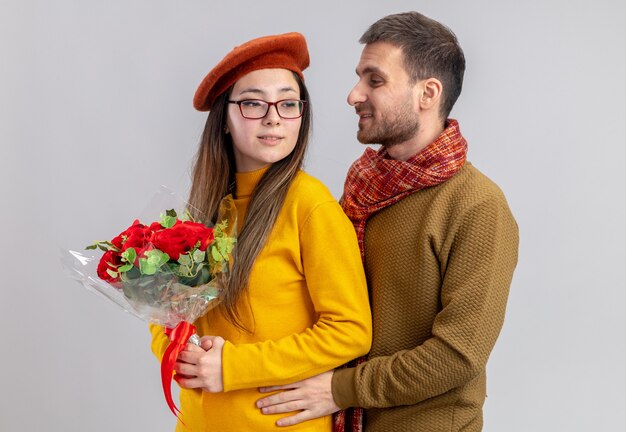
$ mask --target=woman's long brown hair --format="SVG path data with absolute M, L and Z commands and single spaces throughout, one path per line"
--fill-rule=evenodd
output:
M 223 282 L 221 307 L 229 321 L 241 329 L 248 330 L 237 308 L 237 302 L 246 293 L 252 266 L 263 247 L 275 223 L 290 185 L 302 166 L 308 143 L 309 134 L 311 127 L 311 106 L 307 89 L 300 77 L 294 73 L 300 89 L 300 98 L 307 101 L 297 141 L 294 150 L 283 159 L 271 165 L 259 182 L 252 195 L 246 215 L 244 225 L 240 227 L 229 276 Z M 225 133 L 227 103 L 232 87 L 217 98 L 208 116 L 192 172 L 192 183 L 189 200 L 190 206 L 196 210 L 196 219 L 208 223 L 215 223 L 221 200 L 227 195 L 234 192 L 234 182 L 236 170 L 231 135 Z

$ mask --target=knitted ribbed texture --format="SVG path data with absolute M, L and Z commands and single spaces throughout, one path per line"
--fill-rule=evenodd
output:
M 342 201 L 342 208 L 355 226 L 362 258 L 365 259 L 364 242 L 365 226 L 370 216 L 420 190 L 437 185 L 446 181 L 456 174 L 463 166 L 466 160 L 468 144 L 461 133 L 458 122 L 453 119 L 448 119 L 443 130 L 435 140 L 414 156 L 405 161 L 396 160 L 391 157 L 384 146 L 377 151 L 367 148 L 362 156 L 353 163 L 347 174 Z M 335 413 L 333 420 L 333 432 L 364 432 L 364 413 L 362 407 L 351 407 Z M 365 357 L 360 357 L 348 363 L 345 367 L 355 367 L 366 361 Z
M 417 192 L 371 217 L 365 229 L 366 272 L 371 293 L 374 330 L 373 346 L 367 362 L 355 368 L 338 370 L 333 378 L 333 393 L 340 407 L 361 406 L 366 407 L 366 432 L 393 431 L 480 431 L 482 427 L 482 407 L 485 397 L 485 372 L 487 360 L 502 326 L 509 287 L 517 258 L 518 238 L 517 227 L 503 195 L 496 185 L 468 163 L 456 175 L 443 184 Z

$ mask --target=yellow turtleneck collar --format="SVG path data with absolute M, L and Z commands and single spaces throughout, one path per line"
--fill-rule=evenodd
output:
M 236 189 L 236 195 L 237 199 L 249 198 L 262 177 L 267 171 L 271 165 L 267 166 L 254 171 L 246 172 L 239 172 L 235 173 Z
M 247 212 L 248 205 L 250 201 L 251 196 L 263 175 L 266 173 L 270 166 L 270 165 L 267 166 L 254 171 L 246 172 L 239 172 L 235 173 L 236 191 L 236 197 L 234 200 L 238 216 L 238 230 L 240 231 L 243 226 Z

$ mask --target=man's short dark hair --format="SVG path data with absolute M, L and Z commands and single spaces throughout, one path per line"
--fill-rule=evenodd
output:
M 465 67 L 465 60 L 463 52 L 454 33 L 446 26 L 417 12 L 407 12 L 398 14 L 389 15 L 372 24 L 358 41 L 363 44 L 369 44 L 380 41 L 389 43 L 402 49 L 405 67 L 413 83 L 423 79 L 435 78 L 442 82 L 443 90 L 440 114 L 443 119 L 447 118 L 461 92 Z

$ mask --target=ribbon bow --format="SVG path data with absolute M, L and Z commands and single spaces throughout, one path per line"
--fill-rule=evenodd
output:
M 181 412 L 176 406 L 172 398 L 171 386 L 172 376 L 174 371 L 174 367 L 179 354 L 184 348 L 190 337 L 196 333 L 196 328 L 191 324 L 185 321 L 181 321 L 174 329 L 166 328 L 165 333 L 170 339 L 170 343 L 166 349 L 161 364 L 161 372 L 162 384 L 165 397 L 168 406 L 176 417 L 182 422 L 180 418 Z

